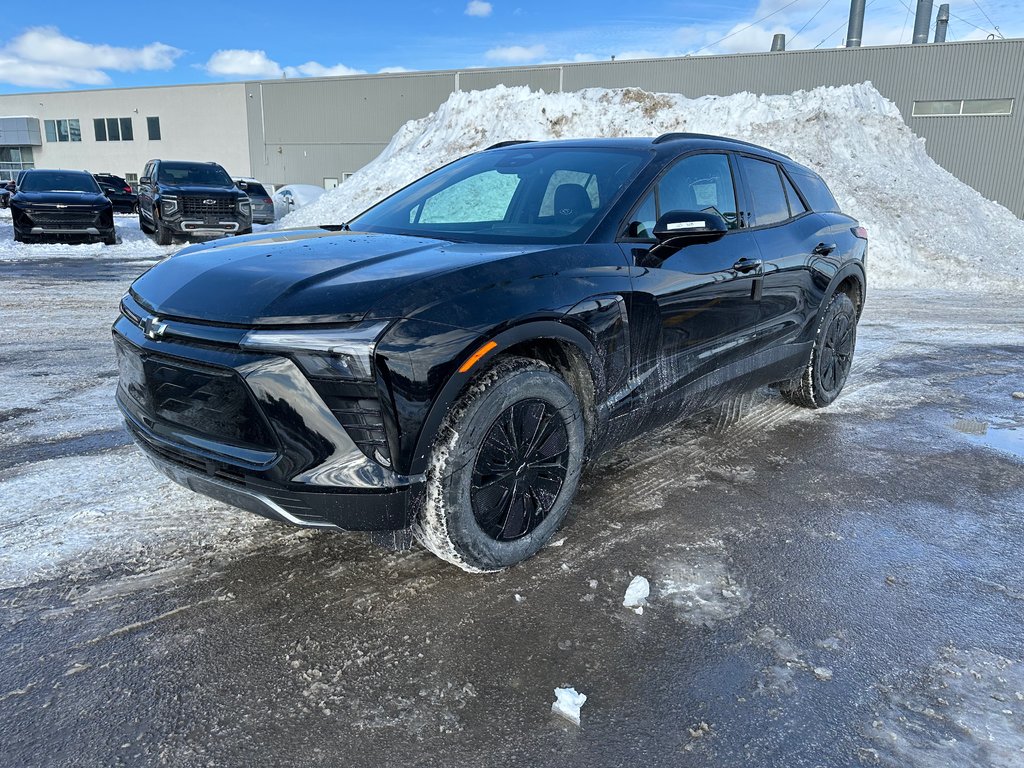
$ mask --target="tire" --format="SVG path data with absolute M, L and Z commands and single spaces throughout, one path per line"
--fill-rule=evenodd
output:
M 103 244 L 110 246 L 117 245 L 118 243 L 118 238 L 115 232 L 108 236 L 104 236 L 102 239 Z
M 14 233 L 14 241 L 20 243 L 28 243 L 31 241 L 27 237 L 22 235 L 15 230 Z
M 823 314 L 815 334 L 815 339 L 807 365 L 799 377 L 781 388 L 784 397 L 795 404 L 810 408 L 819 408 L 829 405 L 838 397 L 848 377 L 852 363 L 856 341 L 857 310 L 849 296 L 843 293 L 837 293 L 832 297 Z
M 432 448 L 425 498 L 413 525 L 413 533 L 422 545 L 439 557 L 469 572 L 493 572 L 509 567 L 537 553 L 561 525 L 576 493 L 586 445 L 582 408 L 574 390 L 545 363 L 524 358 L 510 357 L 502 359 L 472 382 L 445 417 Z
M 148 226 L 140 209 L 138 213 L 139 223 L 140 230 L 145 234 L 149 235 L 153 235 L 153 229 Z
M 156 243 L 162 246 L 167 246 L 172 244 L 173 238 L 172 232 L 167 227 L 163 225 L 159 217 L 154 217 L 154 227 Z

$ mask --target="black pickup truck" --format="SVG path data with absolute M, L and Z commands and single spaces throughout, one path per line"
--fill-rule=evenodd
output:
M 139 183 L 138 196 L 139 224 L 143 231 L 154 236 L 159 245 L 170 245 L 175 236 L 208 237 L 237 234 L 248 234 L 252 232 L 252 214 L 251 203 L 246 193 L 237 188 L 230 176 L 219 164 L 207 162 L 169 161 L 156 159 L 148 162 Z

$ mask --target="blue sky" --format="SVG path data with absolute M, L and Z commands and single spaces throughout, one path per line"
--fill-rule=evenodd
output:
M 377 2 L 208 2 L 135 3 L 128 8 L 99 12 L 94 4 L 60 1 L 7 14 L 0 36 L 0 93 L 344 74 L 398 70 L 418 70 L 626 58 L 768 50 L 773 32 L 787 32 L 790 49 L 841 46 L 845 34 L 849 0 L 724 0 L 708 3 L 655 0 L 631 4 L 616 0 L 463 0 L 447 2 L 384 0 Z M 997 30 L 1005 37 L 1024 37 L 1024 4 L 1019 0 L 953 0 L 948 40 L 982 39 Z M 866 46 L 910 41 L 916 0 L 868 0 L 864 39 Z

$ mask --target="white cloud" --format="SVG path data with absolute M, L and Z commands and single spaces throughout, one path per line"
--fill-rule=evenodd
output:
M 464 13 L 469 16 L 482 17 L 490 16 L 493 10 L 492 4 L 483 0 L 470 0 L 466 7 Z
M 284 71 L 278 63 L 270 59 L 264 50 L 226 49 L 216 51 L 206 63 L 205 68 L 209 74 L 222 77 L 241 77 L 264 78 L 269 79 L 282 77 Z
M 485 56 L 488 60 L 503 63 L 521 64 L 539 60 L 547 55 L 547 48 L 542 43 L 530 46 L 516 46 L 498 47 L 486 51 Z
M 390 67 L 385 67 L 378 70 L 378 74 L 394 74 L 415 71 L 401 66 L 388 66 Z
M 326 66 L 314 61 L 310 61 L 298 66 L 288 66 L 284 67 L 284 72 L 287 77 L 295 78 L 304 77 L 323 77 L 340 76 L 360 74 L 366 74 L 366 70 L 355 69 L 342 64 L 338 64 L 333 66 Z
M 173 68 L 176 60 L 185 52 L 157 41 L 140 48 L 129 48 L 87 43 L 65 36 L 56 27 L 35 27 L 27 30 L 0 48 L 0 81 L 20 86 L 61 88 L 73 85 L 105 85 L 111 82 L 106 70 L 128 71 L 147 70 L 164 70 Z

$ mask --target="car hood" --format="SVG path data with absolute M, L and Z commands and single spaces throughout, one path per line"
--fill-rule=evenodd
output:
M 36 205 L 64 205 L 78 207 L 89 207 L 102 206 L 108 200 L 101 194 L 65 192 L 21 191 L 16 194 L 15 201 L 23 204 Z
M 468 244 L 399 235 L 327 232 L 321 229 L 276 231 L 271 233 L 231 238 L 216 244 L 189 247 L 145 272 L 132 286 L 132 296 L 150 311 L 163 316 L 208 322 L 247 325 L 277 325 L 352 322 L 363 319 L 375 304 L 395 295 L 415 282 L 459 268 L 539 250 L 546 246 L 517 246 Z
M 240 198 L 246 195 L 243 191 L 235 188 L 203 186 L 204 185 L 178 185 L 162 184 L 160 188 L 161 194 L 168 195 L 186 195 L 203 196 L 213 198 Z

